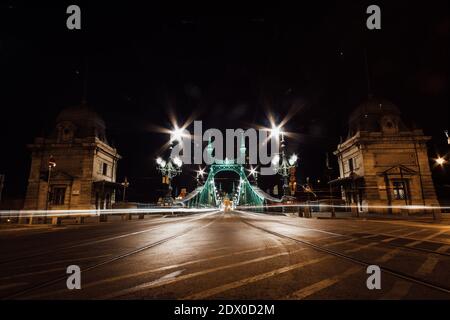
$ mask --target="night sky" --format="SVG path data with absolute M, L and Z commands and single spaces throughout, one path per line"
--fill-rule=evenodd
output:
M 118 179 L 120 183 L 126 175 L 130 181 L 129 200 L 154 201 L 161 182 L 154 161 L 160 148 L 169 137 L 151 130 L 154 125 L 170 128 L 169 109 L 175 114 L 180 125 L 193 113 L 205 128 L 246 128 L 255 124 L 269 126 L 265 112 L 270 109 L 280 120 L 291 110 L 298 110 L 284 129 L 301 134 L 297 140 L 288 140 L 288 149 L 299 154 L 298 180 L 304 181 L 307 176 L 316 179 L 324 175 L 325 153 L 334 151 L 341 137 L 347 137 L 347 121 L 349 113 L 368 97 L 368 77 L 372 94 L 392 101 L 399 106 L 407 123 L 424 129 L 433 139 L 430 143 L 430 158 L 449 151 L 443 131 L 448 128 L 449 1 L 338 1 L 301 1 L 270 7 L 255 3 L 246 7 L 228 2 L 211 6 L 174 3 L 148 5 L 110 2 L 95 7 L 93 2 L 73 1 L 52 6 L 41 3 L 31 6 L 20 1 L 3 1 L 0 5 L 0 120 L 0 173 L 6 174 L 5 196 L 11 198 L 23 197 L 29 172 L 30 157 L 26 146 L 34 137 L 51 132 L 57 114 L 62 108 L 79 104 L 83 95 L 83 82 L 87 81 L 87 103 L 105 118 L 109 141 L 115 144 L 123 158 L 119 164 Z M 382 9 L 382 30 L 370 31 L 366 28 L 366 7 L 377 3 Z M 82 30 L 66 29 L 66 9 L 69 4 L 79 4 L 82 12 Z M 193 188 L 193 168 L 185 167 L 183 176 L 175 179 L 175 185 Z M 449 175 L 440 169 L 433 171 L 438 185 L 448 184 Z M 274 181 L 262 181 L 263 189 Z M 365 51 L 367 55 L 369 77 L 366 72 Z

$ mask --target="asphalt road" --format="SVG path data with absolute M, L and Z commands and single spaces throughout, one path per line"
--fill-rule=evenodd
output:
M 204 213 L 181 217 L 157 217 L 146 220 L 119 221 L 92 225 L 77 225 L 36 229 L 0 230 L 0 297 L 4 299 L 450 299 L 450 226 L 406 221 L 337 219 L 310 219 L 250 213 L 235 211 Z M 78 265 L 81 269 L 81 290 L 68 290 L 66 268 L 70 265 Z M 378 265 L 381 269 L 381 289 L 369 290 L 366 285 L 368 265 Z

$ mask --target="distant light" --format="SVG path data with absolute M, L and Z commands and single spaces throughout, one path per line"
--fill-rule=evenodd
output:
M 442 157 L 437 157 L 439 158 L 435 159 L 435 161 L 437 165 L 442 166 L 446 163 L 447 163 L 447 160 L 446 159 Z
M 280 160 L 280 159 L 279 155 L 275 155 L 272 160 L 272 164 L 274 165 L 278 165 Z
M 173 160 L 174 164 L 178 167 L 181 167 L 183 163 L 181 159 L 179 157 L 175 157 Z
M 162 161 L 163 161 L 162 158 L 159 157 L 156 159 L 156 163 L 159 165 L 161 165 Z
M 255 176 L 257 173 L 257 169 L 255 168 L 251 168 L 250 173 L 251 175 Z
M 197 172 L 198 176 L 199 176 L 203 177 L 205 173 L 205 172 L 203 168 L 200 168 Z
M 298 158 L 296 154 L 293 154 L 289 159 L 289 164 L 292 165 L 293 165 L 297 162 Z

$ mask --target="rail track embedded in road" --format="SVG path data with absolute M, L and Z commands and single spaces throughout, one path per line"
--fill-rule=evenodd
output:
M 362 236 L 358 237 L 353 234 L 344 234 L 322 230 L 314 228 L 287 223 L 274 220 L 271 219 L 267 221 L 275 223 L 298 228 L 303 229 L 339 236 L 351 239 L 360 240 L 364 241 L 366 244 L 370 242 L 374 242 L 374 241 L 370 241 Z M 441 252 L 427 249 L 397 244 L 374 240 L 378 244 L 383 246 L 388 247 L 398 248 L 410 251 L 429 254 L 433 254 L 450 258 L 450 254 L 445 252 Z M 444 245 L 450 245 L 449 243 L 440 242 L 434 241 L 428 241 L 435 244 Z M 401 239 L 405 239 L 403 238 L 392 235 L 391 237 Z M 422 241 L 419 239 L 410 239 L 416 241 Z M 243 211 L 237 211 L 242 212 L 248 214 L 247 212 Z
M 169 241 L 183 236 L 192 231 L 201 229 L 207 227 L 216 221 L 220 216 L 216 216 L 213 220 L 206 224 L 200 227 L 192 226 L 174 235 L 165 238 L 140 247 L 136 249 L 124 253 L 89 266 L 81 271 L 84 273 L 102 266 L 110 264 L 141 252 L 155 247 L 163 244 Z M 65 281 L 68 275 L 64 275 L 59 277 L 36 284 L 29 287 L 16 292 L 5 296 L 0 299 L 7 300 L 17 298 L 23 296 L 32 292 L 52 285 L 57 283 L 61 281 Z M 202 218 L 192 219 L 193 220 L 201 219 Z M 224 215 L 220 215 L 221 218 Z
M 385 266 L 383 266 L 378 263 L 373 263 L 357 258 L 348 255 L 344 253 L 329 249 L 319 245 L 313 243 L 309 241 L 297 239 L 262 227 L 255 225 L 240 217 L 242 222 L 254 228 L 259 230 L 281 238 L 288 239 L 293 241 L 307 246 L 312 248 L 317 251 L 331 255 L 354 263 L 359 265 L 366 266 L 377 264 L 381 270 L 398 278 L 417 284 L 448 294 L 450 294 L 450 288 L 425 280 Z
M 160 225 L 169 223 L 171 224 L 184 222 L 183 223 L 194 221 L 203 218 L 203 216 L 196 216 L 194 217 L 182 217 L 183 220 L 169 221 L 152 221 L 151 228 L 133 232 L 130 232 L 114 236 L 109 236 L 95 237 L 84 241 L 80 243 L 73 243 L 54 248 L 51 250 L 45 250 L 25 255 L 15 258 L 0 261 L 0 265 L 3 265 L 13 263 L 24 260 L 41 256 L 44 256 L 53 253 L 75 248 L 80 247 L 87 246 L 104 242 L 111 241 L 130 236 L 137 235 L 155 230 Z M 207 215 L 211 213 L 207 213 Z

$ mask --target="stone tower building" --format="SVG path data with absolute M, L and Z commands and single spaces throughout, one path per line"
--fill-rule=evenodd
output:
M 27 145 L 31 152 L 31 165 L 25 202 L 24 209 L 60 209 L 64 210 L 77 209 L 97 209 L 110 208 L 114 202 L 116 190 L 122 186 L 116 182 L 117 162 L 121 157 L 115 148 L 108 144 L 105 133 L 105 123 L 101 117 L 83 103 L 81 106 L 71 107 L 65 109 L 57 116 L 55 129 L 49 137 L 36 137 L 33 144 Z M 56 165 L 49 169 L 49 161 L 54 161 Z
M 340 178 L 330 182 L 341 187 L 342 196 L 348 205 L 352 204 L 357 206 L 359 212 L 372 212 L 392 214 L 404 214 L 423 213 L 425 210 L 408 210 L 400 207 L 407 205 L 425 205 L 438 206 L 437 200 L 430 170 L 426 144 L 430 137 L 424 135 L 423 131 L 419 129 L 412 130 L 405 125 L 401 118 L 399 109 L 391 102 L 381 99 L 371 98 L 354 110 L 349 119 L 349 131 L 347 139 L 339 145 L 334 153 L 338 158 Z M 433 214 L 439 214 L 437 209 Z

